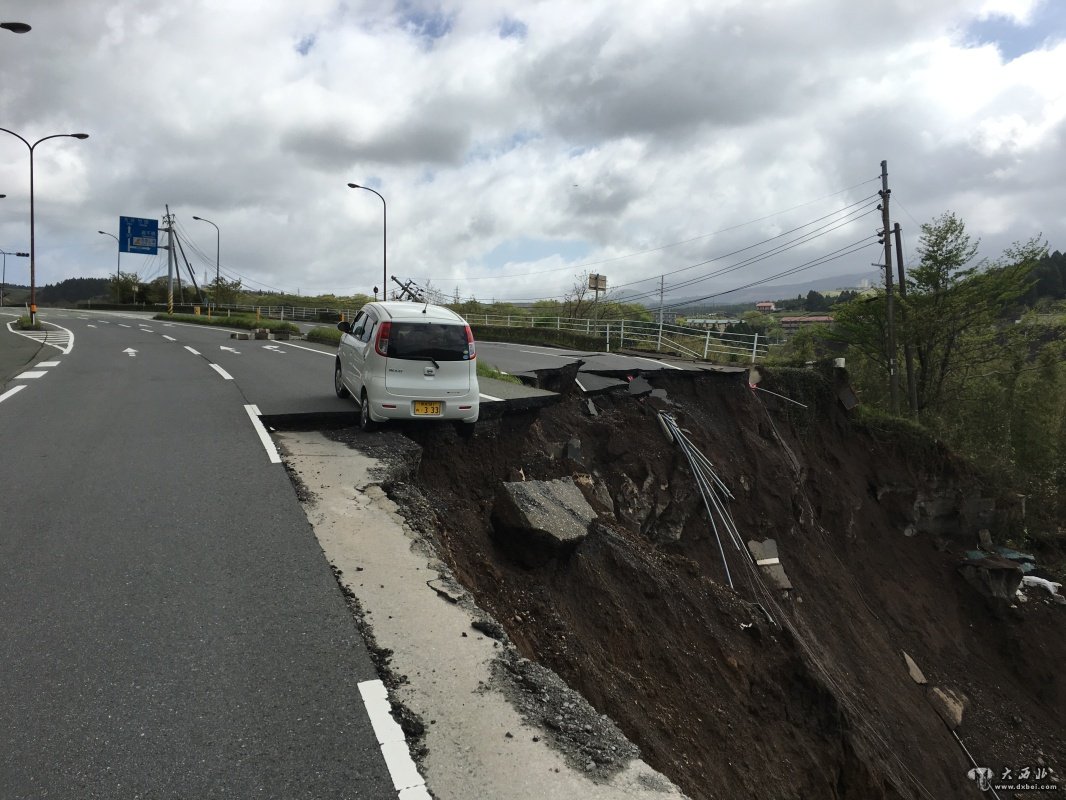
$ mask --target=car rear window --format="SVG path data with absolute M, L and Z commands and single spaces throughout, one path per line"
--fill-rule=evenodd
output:
M 469 346 L 466 335 L 466 327 L 462 325 L 439 323 L 419 323 L 393 322 L 389 336 L 388 357 L 403 359 L 433 359 L 439 361 L 460 361 L 469 359 Z

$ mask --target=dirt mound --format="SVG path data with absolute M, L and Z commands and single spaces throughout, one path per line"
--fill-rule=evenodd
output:
M 1066 767 L 1060 667 L 1066 654 L 1062 609 L 1039 600 L 1015 607 L 983 599 L 955 570 L 964 552 L 976 543 L 976 526 L 1006 525 L 1015 513 L 1008 502 L 983 490 L 976 478 L 940 448 L 877 435 L 850 422 L 838 400 L 833 375 L 808 371 L 767 375 L 760 386 L 804 402 L 806 409 L 749 387 L 744 375 L 666 373 L 644 376 L 667 397 L 620 393 L 597 397 L 594 417 L 585 399 L 567 394 L 558 406 L 493 421 L 465 442 L 448 429 L 411 429 L 424 450 L 415 481 L 434 512 L 441 555 L 482 606 L 496 617 L 523 656 L 551 668 L 637 743 L 647 761 L 679 784 L 692 798 L 943 798 L 973 794 L 965 773 L 972 766 L 905 666 L 905 650 L 934 685 L 964 696 L 969 705 L 958 733 L 982 767 Z M 574 551 L 533 569 L 509 559 L 492 538 L 492 504 L 501 481 L 573 477 L 601 516 Z M 731 511 L 744 541 L 774 539 L 794 590 L 769 592 L 747 576 L 730 588 L 693 474 L 680 450 L 665 438 L 656 412 L 667 408 L 733 492 Z M 726 544 L 731 573 L 746 576 L 742 555 Z

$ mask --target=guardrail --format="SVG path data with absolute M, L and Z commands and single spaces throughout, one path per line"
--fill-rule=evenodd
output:
M 628 320 L 608 320 L 570 319 L 558 317 L 511 316 L 480 314 L 467 314 L 466 318 L 469 323 L 491 326 L 537 328 L 551 328 L 579 333 L 604 340 L 606 352 L 627 347 L 652 350 L 656 352 L 669 352 L 688 357 L 706 360 L 713 356 L 754 363 L 768 354 L 770 341 L 764 336 L 687 327 L 663 323 Z

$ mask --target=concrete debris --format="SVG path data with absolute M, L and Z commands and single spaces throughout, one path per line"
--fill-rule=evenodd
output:
M 990 598 L 1009 601 L 1013 599 L 1023 577 L 1022 569 L 1014 562 L 998 556 L 989 556 L 981 559 L 967 558 L 957 567 L 965 579 L 982 594 Z
M 633 396 L 644 396 L 652 393 L 653 389 L 651 385 L 646 379 L 641 376 L 635 376 L 629 383 L 629 394 Z
M 569 440 L 565 449 L 565 457 L 576 464 L 583 466 L 585 465 L 585 458 L 582 449 L 581 439 L 575 437 Z
M 549 481 L 504 482 L 497 493 L 493 510 L 494 536 L 518 558 L 531 566 L 544 563 L 561 552 L 570 550 L 587 535 L 589 524 L 597 515 L 572 478 L 567 477 Z
M 763 542 L 753 540 L 748 542 L 748 547 L 756 563 L 774 586 L 779 589 L 787 591 L 794 589 L 780 562 L 776 540 L 768 539 Z
M 987 528 L 983 528 L 978 532 L 979 544 L 980 548 L 985 551 L 992 551 L 993 547 L 993 544 L 990 532 Z
M 1036 576 L 1026 575 L 1021 578 L 1022 585 L 1026 587 L 1036 587 L 1044 589 L 1051 595 L 1051 599 L 1061 604 L 1066 604 L 1066 598 L 1060 592 L 1062 584 L 1057 582 L 1053 582 Z
M 921 670 L 909 655 L 905 651 L 901 651 L 903 655 L 910 676 L 914 682 L 920 685 L 924 685 L 927 684 L 927 680 Z
M 613 517 L 614 513 L 614 502 L 608 488 L 602 479 L 589 474 L 575 474 L 572 479 L 582 492 L 586 499 L 598 514 Z
M 444 599 L 453 604 L 458 604 L 462 598 L 464 593 L 462 589 L 456 585 L 453 581 L 443 579 L 427 580 L 426 585 Z
M 597 417 L 599 415 L 599 411 L 595 404 L 591 399 L 586 399 L 586 408 L 589 415 L 593 417 Z
M 960 726 L 969 701 L 964 695 L 942 687 L 932 687 L 927 694 L 927 698 L 934 709 L 951 730 L 955 730 Z
M 849 385 L 846 385 L 837 390 L 837 396 L 842 406 L 849 411 L 853 409 L 859 405 L 859 399 Z

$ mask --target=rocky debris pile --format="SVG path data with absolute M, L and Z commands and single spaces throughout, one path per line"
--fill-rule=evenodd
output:
M 759 384 L 778 394 L 751 391 L 743 375 L 666 373 L 642 377 L 660 396 L 640 385 L 597 395 L 593 415 L 585 398 L 570 394 L 558 405 L 493 421 L 471 442 L 440 441 L 432 430 L 410 431 L 424 447 L 415 479 L 433 516 L 442 558 L 480 606 L 493 614 L 521 656 L 561 677 L 638 745 L 647 761 L 679 784 L 692 798 L 917 798 L 957 796 L 968 765 L 949 726 L 984 764 L 1066 763 L 1066 728 L 1057 711 L 1064 703 L 1058 666 L 1066 657 L 1060 610 L 1047 603 L 1007 604 L 1002 597 L 1022 568 L 1008 558 L 1011 579 L 981 595 L 957 568 L 981 527 L 1003 534 L 1017 520 L 1015 508 L 939 447 L 920 448 L 852 423 L 838 398 L 839 386 L 810 371 L 782 377 L 768 369 Z M 775 541 L 778 559 L 787 563 L 791 591 L 774 595 L 772 624 L 744 579 L 730 591 L 695 477 L 682 453 L 663 436 L 657 413 L 665 403 L 736 496 L 729 507 L 745 543 Z M 578 489 L 597 518 L 572 545 L 546 549 L 534 564 L 509 547 L 506 517 L 497 507 L 502 485 L 565 480 Z

